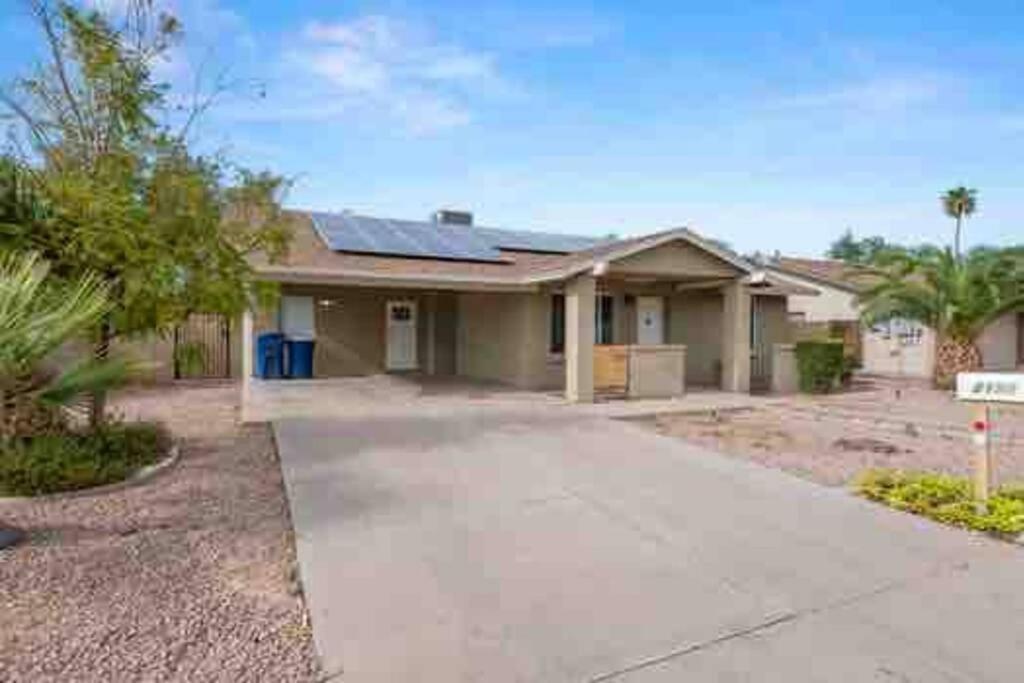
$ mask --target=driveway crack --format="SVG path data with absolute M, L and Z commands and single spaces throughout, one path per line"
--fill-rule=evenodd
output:
M 965 571 L 970 567 L 967 562 L 957 561 L 950 564 L 943 563 L 933 569 L 920 575 L 886 583 L 870 590 L 858 593 L 823 604 L 774 616 L 748 627 L 732 630 L 710 639 L 683 646 L 662 654 L 647 658 L 621 668 L 599 674 L 588 679 L 588 683 L 601 683 L 670 661 L 721 645 L 730 641 L 744 638 L 810 616 L 844 608 L 881 595 L 907 587 L 919 581 L 936 577 L 948 571 L 955 572 Z

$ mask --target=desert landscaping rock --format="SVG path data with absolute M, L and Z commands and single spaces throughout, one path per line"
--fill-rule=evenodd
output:
M 795 396 L 765 402 L 752 410 L 696 414 L 665 414 L 652 420 L 656 429 L 733 457 L 747 459 L 834 487 L 846 485 L 860 472 L 871 467 L 930 471 L 965 476 L 971 472 L 969 433 L 971 406 L 956 402 L 948 392 L 934 390 L 918 382 L 871 378 L 858 383 L 857 390 L 825 396 Z M 998 483 L 1024 482 L 1024 408 L 1003 405 L 993 410 L 995 430 L 992 447 Z
M 0 507 L 1 521 L 27 530 L 26 541 L 0 553 L 0 681 L 172 680 L 315 681 L 316 672 L 305 606 L 288 584 L 295 557 L 275 449 L 266 426 L 235 426 L 237 389 L 227 385 L 134 390 L 115 402 L 126 418 L 164 419 L 182 441 L 178 465 L 145 483 L 101 495 L 10 502 Z

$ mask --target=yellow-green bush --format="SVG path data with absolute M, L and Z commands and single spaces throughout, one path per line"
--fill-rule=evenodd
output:
M 984 510 L 980 509 L 973 498 L 970 482 L 964 478 L 940 474 L 894 470 L 875 469 L 863 472 L 854 483 L 854 489 L 858 494 L 896 509 L 918 514 L 946 524 L 989 533 L 1003 537 L 1016 536 L 1024 532 L 1024 486 L 1004 487 L 991 496 Z

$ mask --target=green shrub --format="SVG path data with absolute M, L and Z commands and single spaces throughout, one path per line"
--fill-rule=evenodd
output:
M 137 470 L 164 457 L 170 447 L 170 436 L 160 425 L 144 423 L 129 424 L 113 423 L 88 432 L 66 432 L 41 435 L 12 441 L 0 448 L 0 495 L 35 495 L 87 488 L 124 480 Z
M 937 474 L 884 470 L 867 470 L 857 478 L 853 486 L 858 494 L 897 509 L 921 515 L 949 525 L 986 532 L 999 536 L 1015 536 L 1024 532 L 1024 486 L 1004 487 L 990 497 L 986 509 L 980 510 L 972 496 L 971 482 L 964 478 Z
M 809 393 L 825 393 L 832 390 L 839 382 L 846 367 L 843 342 L 839 341 L 832 341 L 805 340 L 796 343 L 795 348 L 799 377 L 800 390 Z

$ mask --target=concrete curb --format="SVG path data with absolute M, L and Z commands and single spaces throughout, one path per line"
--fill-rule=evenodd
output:
M 146 466 L 138 470 L 125 480 L 99 486 L 71 491 L 33 496 L 20 496 L 0 497 L 0 505 L 19 502 L 34 501 L 42 502 L 64 500 L 113 493 L 145 483 L 172 467 L 178 462 L 180 455 L 180 444 L 174 443 L 169 451 L 167 457 L 151 465 Z

